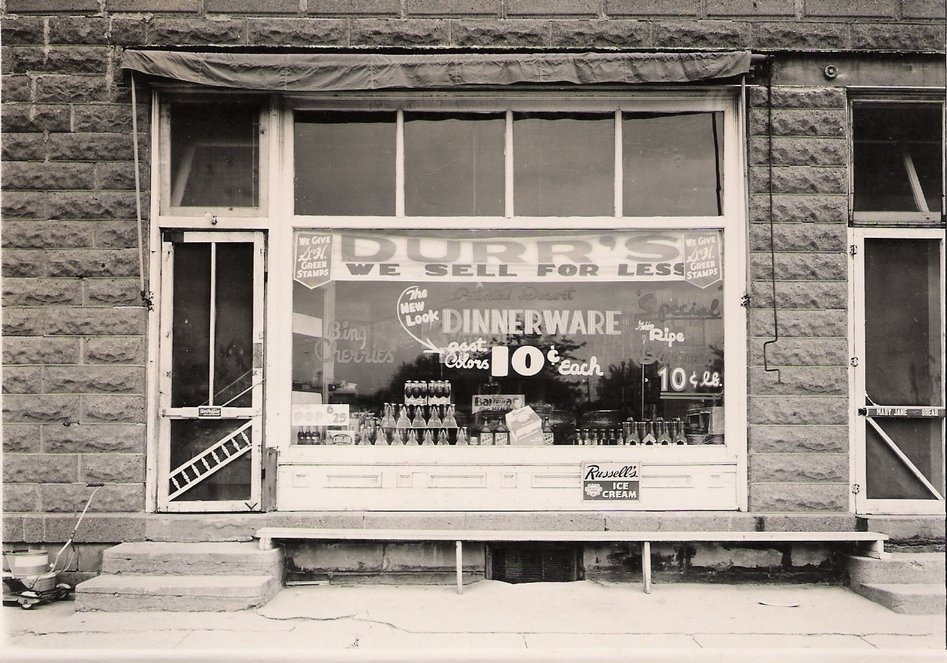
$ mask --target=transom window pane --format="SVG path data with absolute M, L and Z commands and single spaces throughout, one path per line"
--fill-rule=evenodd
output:
M 941 209 L 943 147 L 941 130 L 942 118 L 940 105 L 931 104 L 904 105 L 898 106 L 855 106 L 853 116 L 854 182 L 854 211 L 936 212 Z
M 295 124 L 295 213 L 301 215 L 391 215 L 395 214 L 396 112 L 297 112 Z
M 404 120 L 405 148 L 405 213 L 410 216 L 502 216 L 504 212 L 504 167 L 505 119 L 503 114 L 474 114 L 406 113 Z
M 613 216 L 614 209 L 614 114 L 578 114 L 524 113 L 514 115 L 513 128 L 514 158 L 514 209 L 517 216 Z
M 622 131 L 623 153 L 623 216 L 719 216 L 722 212 L 723 178 L 723 112 L 669 114 L 645 113 L 624 113 Z
M 171 207 L 257 207 L 259 203 L 259 110 L 257 106 L 237 103 L 219 104 L 173 103 L 171 107 Z

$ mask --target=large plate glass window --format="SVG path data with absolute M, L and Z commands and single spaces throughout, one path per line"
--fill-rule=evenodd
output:
M 305 230 L 296 231 L 293 295 L 293 400 L 298 419 L 294 434 L 298 444 L 425 445 L 723 445 L 724 363 L 723 230 L 688 229 L 656 231 L 520 232 L 325 232 Z M 334 405 L 339 421 L 320 420 L 314 414 Z

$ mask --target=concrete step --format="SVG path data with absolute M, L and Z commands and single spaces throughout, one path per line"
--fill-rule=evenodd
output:
M 75 607 L 77 611 L 141 611 L 202 612 L 243 610 L 263 605 L 279 591 L 281 584 L 273 575 L 244 575 L 238 576 L 216 575 L 161 575 L 103 574 L 79 584 L 76 588 Z
M 102 574 L 177 575 L 270 575 L 278 579 L 282 576 L 283 555 L 281 547 L 262 551 L 255 542 L 131 542 L 117 545 L 104 551 L 102 562 Z
M 945 554 L 936 552 L 918 553 L 903 553 L 897 552 L 891 554 L 890 558 L 883 560 L 869 557 L 853 555 L 848 557 L 848 571 L 852 581 L 867 584 L 918 583 L 924 584 L 928 583 L 943 585 L 945 581 Z
M 880 584 L 852 582 L 850 586 L 853 591 L 896 612 L 904 614 L 933 615 L 945 613 L 945 602 L 947 602 L 947 593 L 943 584 L 901 583 Z

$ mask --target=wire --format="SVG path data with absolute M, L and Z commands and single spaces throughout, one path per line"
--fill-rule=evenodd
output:
M 772 111 L 773 107 L 772 98 L 772 63 L 767 70 L 767 129 L 768 143 L 767 150 L 768 172 L 768 202 L 770 242 L 772 300 L 773 322 L 773 338 L 763 343 L 763 351 L 764 371 L 776 373 L 777 382 L 781 382 L 781 374 L 779 369 L 769 367 L 767 350 L 769 346 L 779 341 L 778 309 L 776 295 L 775 245 L 773 213 L 774 209 L 773 176 L 773 128 Z
M 135 193 L 139 266 L 139 280 L 141 301 L 146 305 L 148 310 L 153 310 L 153 302 L 145 287 L 144 245 L 143 240 L 143 221 L 141 199 L 140 168 L 137 114 L 137 102 L 135 78 L 134 72 L 131 72 L 132 129 L 133 137 L 133 146 Z

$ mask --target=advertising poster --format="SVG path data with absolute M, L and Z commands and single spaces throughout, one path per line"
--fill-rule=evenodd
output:
M 640 497 L 640 464 L 636 462 L 628 463 L 606 462 L 608 463 L 584 463 L 582 470 L 582 481 L 583 501 L 638 501 Z

